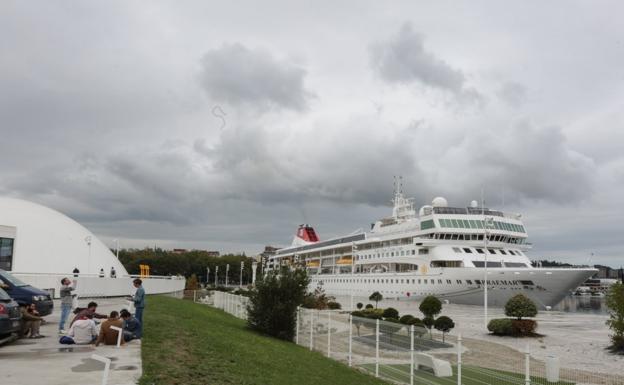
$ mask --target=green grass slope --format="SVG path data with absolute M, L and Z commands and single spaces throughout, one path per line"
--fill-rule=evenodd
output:
M 248 384 L 300 385 L 325 384 L 388 384 L 373 377 L 357 371 L 292 343 L 260 335 L 246 328 L 246 323 L 223 312 L 207 306 L 167 297 L 149 297 L 144 316 L 145 330 L 142 345 L 143 375 L 139 383 L 143 385 Z

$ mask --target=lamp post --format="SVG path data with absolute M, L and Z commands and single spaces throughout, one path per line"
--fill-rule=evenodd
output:
M 228 284 L 228 280 L 229 268 L 229 264 L 226 264 L 226 270 L 225 285 L 227 288 Z
M 215 269 L 215 289 L 218 285 L 218 274 L 219 266 L 217 265 Z
M 254 260 L 252 263 L 252 285 L 256 286 L 255 285 L 256 277 L 256 273 L 258 262 Z
M 116 243 L 116 256 L 118 260 L 119 258 L 119 240 L 117 239 L 112 240 Z
M 206 288 L 207 288 L 209 284 L 209 279 L 210 269 L 208 266 L 206 269 L 207 273 L 206 280 Z

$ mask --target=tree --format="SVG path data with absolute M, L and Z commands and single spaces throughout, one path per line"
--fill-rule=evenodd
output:
M 434 318 L 441 312 L 442 306 L 441 302 L 437 297 L 433 296 L 427 296 L 423 300 L 419 306 L 419 310 L 424 314 L 425 318 Z
M 435 329 L 442 332 L 443 336 L 443 343 L 445 340 L 445 333 L 447 333 L 452 329 L 456 326 L 455 325 L 451 318 L 450 318 L 446 316 L 441 316 L 435 320 L 434 325 Z
M 370 295 L 369 300 L 374 301 L 375 301 L 375 308 L 377 308 L 378 302 L 382 300 L 383 299 L 383 295 L 380 292 L 376 291 Z
M 356 306 L 358 310 L 361 310 L 363 307 L 364 306 L 363 303 L 359 302 L 358 302 Z
M 371 304 L 367 304 L 365 307 L 365 309 L 373 309 L 373 305 Z
M 605 321 L 613 333 L 611 336 L 612 344 L 611 349 L 614 351 L 624 351 L 624 283 L 619 282 L 612 285 L 607 293 L 606 302 L 609 314 L 609 320 Z
M 426 317 L 422 319 L 422 322 L 425 327 L 429 330 L 430 334 L 430 339 L 433 339 L 432 334 L 432 328 L 435 322 L 435 319 L 432 317 L 426 316 Z
M 295 333 L 297 307 L 301 305 L 304 299 L 309 282 L 306 272 L 301 269 L 291 270 L 284 267 L 280 272 L 274 271 L 269 272 L 265 278 L 257 283 L 255 289 L 252 290 L 247 309 L 248 315 L 248 324 L 250 328 L 284 340 L 292 340 Z
M 186 282 L 186 290 L 198 290 L 199 288 L 198 280 L 196 275 L 194 274 L 192 274 L 188 280 Z
M 529 299 L 529 298 L 522 294 L 517 294 L 508 300 L 505 306 L 505 314 L 509 317 L 513 317 L 520 321 L 524 317 L 535 317 L 538 312 L 537 308 L 534 302 Z

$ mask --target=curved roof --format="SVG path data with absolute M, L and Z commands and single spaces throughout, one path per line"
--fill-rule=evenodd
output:
M 0 197 L 0 226 L 6 226 L 15 227 L 15 239 L 14 243 L 12 271 L 24 273 L 51 273 L 70 274 L 76 266 L 81 274 L 86 273 L 98 274 L 101 268 L 108 275 L 113 266 L 118 276 L 126 275 L 127 271 L 110 250 L 98 238 L 82 225 L 56 210 L 31 202 L 17 199 Z

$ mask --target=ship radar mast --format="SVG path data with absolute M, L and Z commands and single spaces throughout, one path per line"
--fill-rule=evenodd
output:
M 393 205 L 393 213 L 392 215 L 396 220 L 414 218 L 416 215 L 413 205 L 413 198 L 405 198 L 403 194 L 403 183 L 402 176 L 398 177 L 394 176 L 394 196 L 392 201 Z

